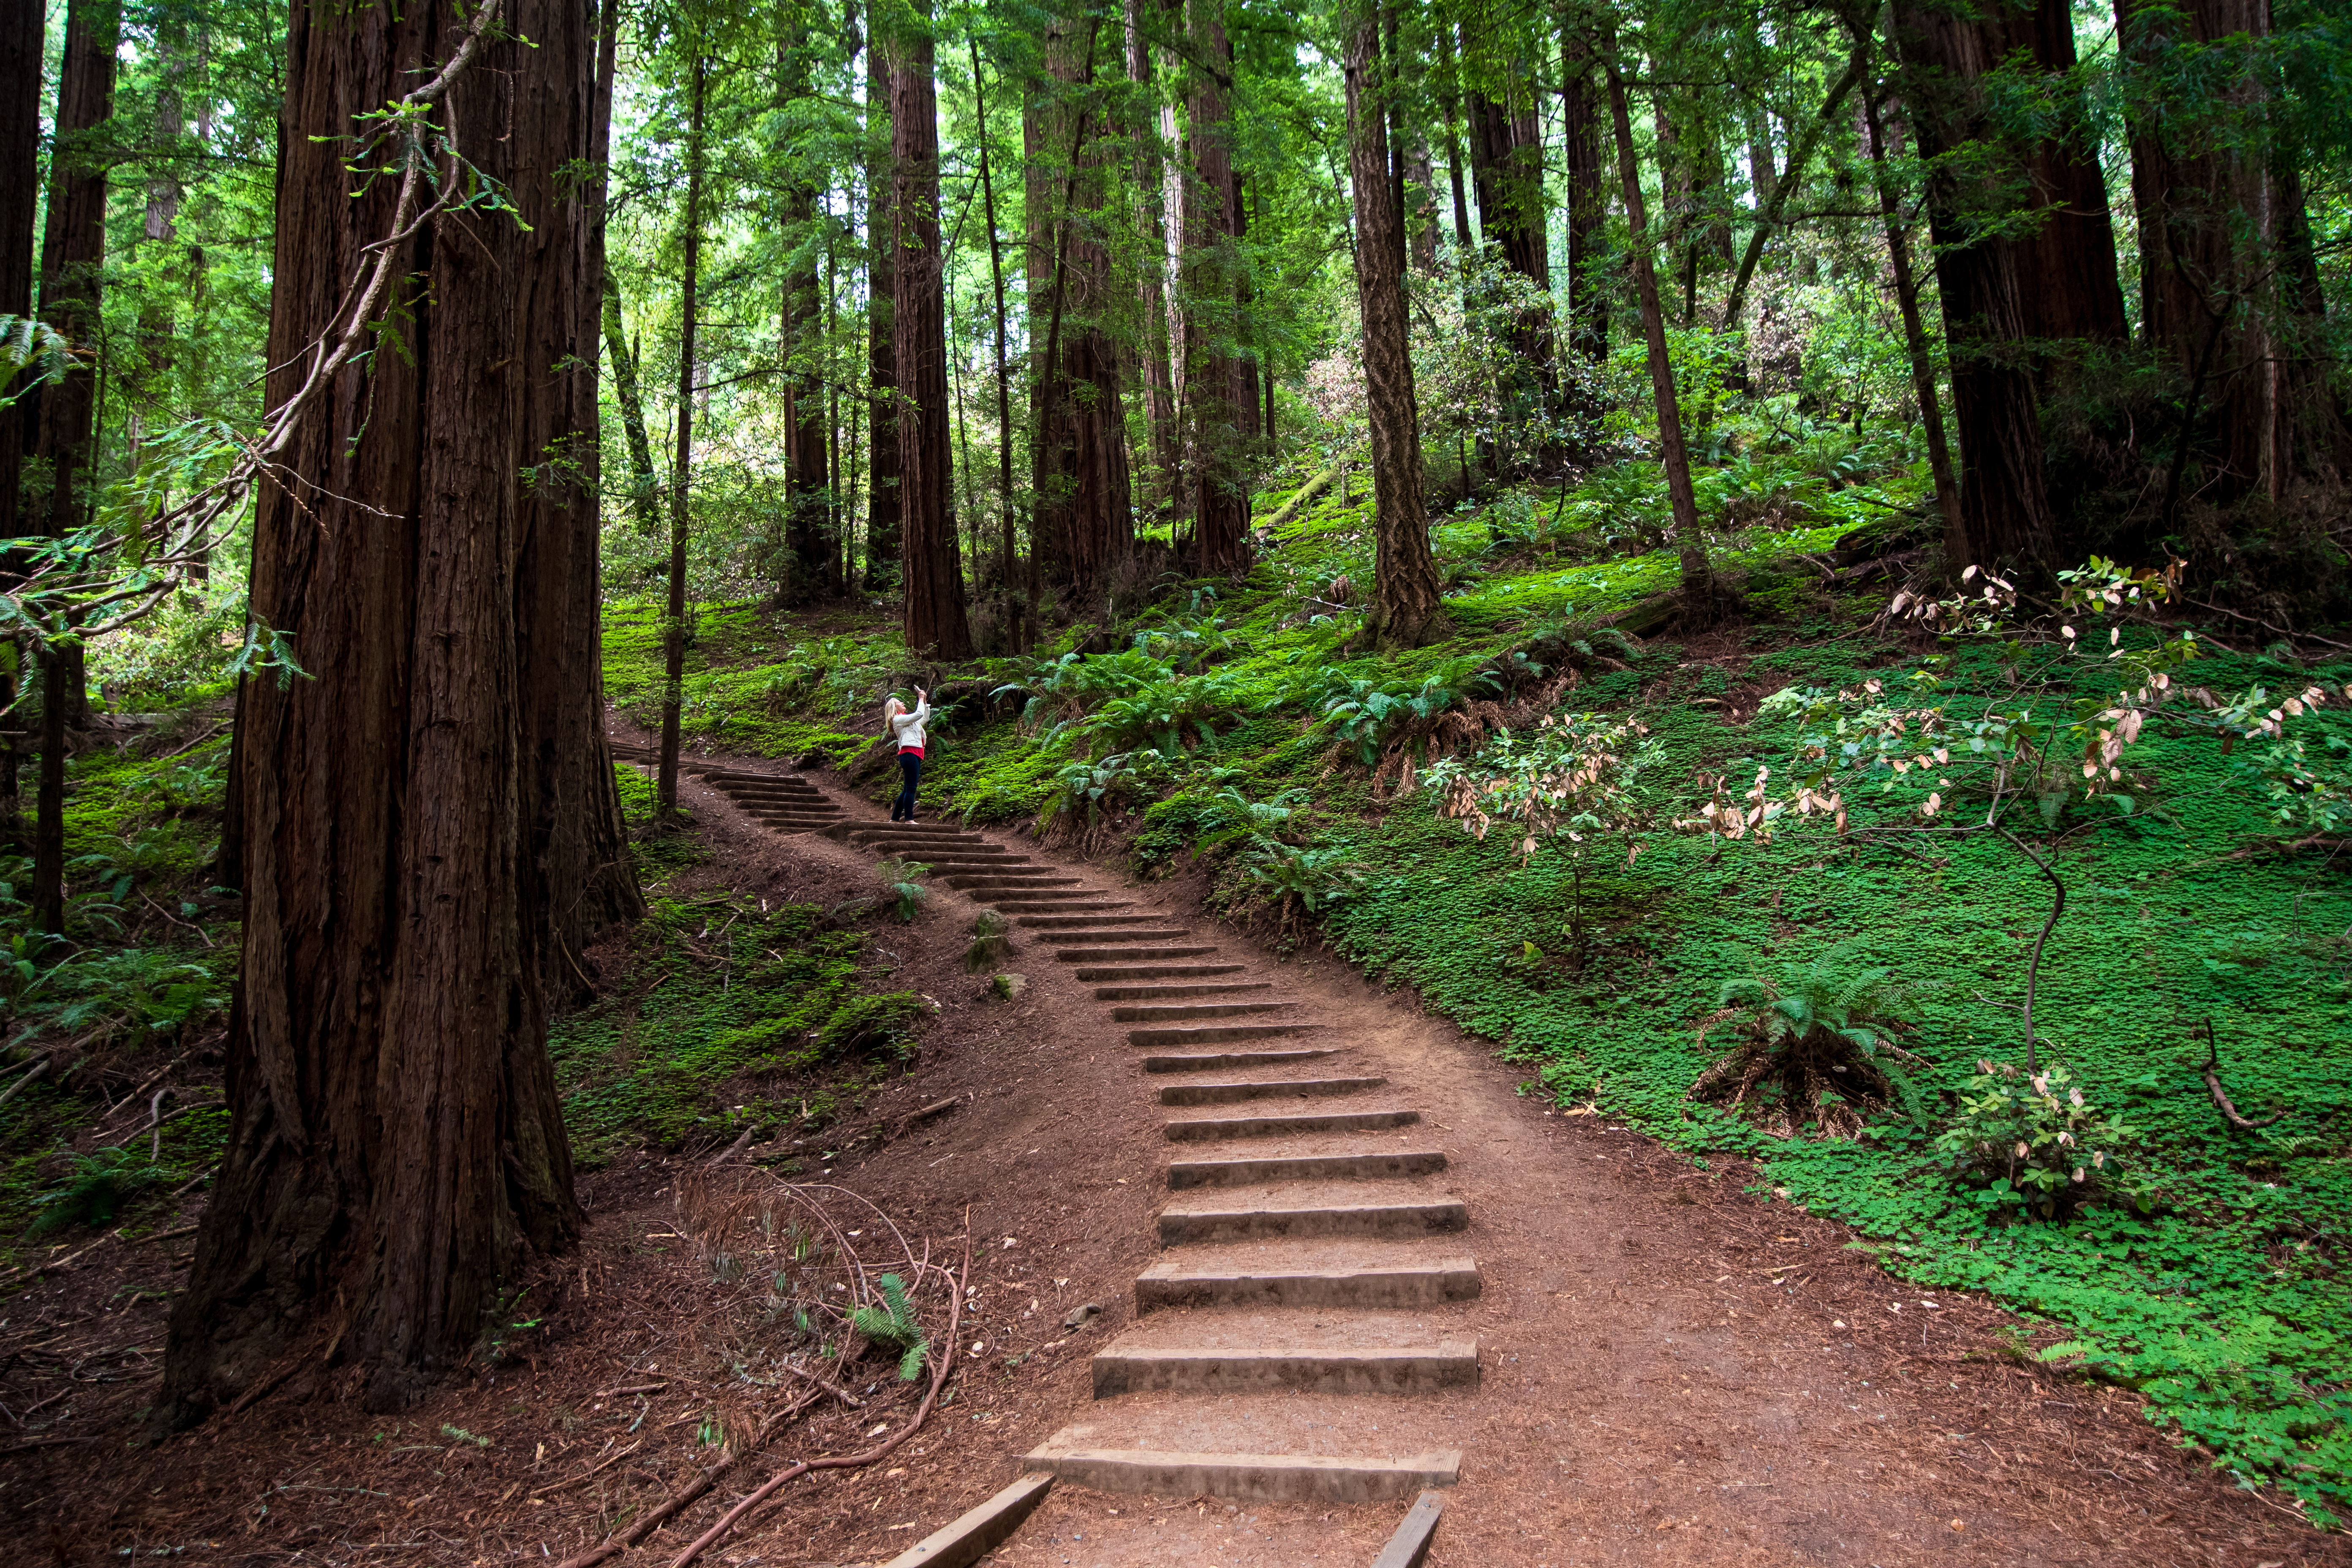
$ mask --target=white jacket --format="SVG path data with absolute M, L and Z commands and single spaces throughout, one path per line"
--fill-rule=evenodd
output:
M 927 700 L 919 700 L 913 711 L 899 711 L 889 716 L 888 722 L 896 736 L 898 746 L 902 750 L 925 748 L 925 725 L 931 712 Z

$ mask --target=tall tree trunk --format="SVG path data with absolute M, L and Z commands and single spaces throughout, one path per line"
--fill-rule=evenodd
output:
M 866 139 L 868 279 L 868 466 L 866 588 L 874 593 L 899 586 L 903 504 L 895 391 L 898 386 L 896 338 L 891 316 L 901 242 L 892 157 L 893 133 L 890 124 L 891 78 L 878 16 L 869 16 L 866 39 Z
M 594 692 L 553 651 L 594 647 L 593 596 L 545 592 L 552 556 L 531 539 L 559 505 L 524 493 L 545 435 L 593 441 L 593 378 L 582 362 L 597 311 L 584 206 L 565 172 L 587 156 L 592 89 L 587 17 L 580 6 L 517 0 L 434 115 L 445 124 L 497 129 L 460 143 L 468 158 L 514 195 L 520 221 L 440 218 L 401 243 L 399 301 L 410 352 L 352 366 L 300 418 L 278 485 L 259 489 L 253 531 L 252 605 L 263 622 L 293 635 L 314 679 L 247 681 L 236 778 L 245 814 L 243 957 L 227 1049 L 228 1142 L 185 1291 L 173 1305 L 158 1421 L 181 1426 L 301 1363 L 358 1363 L 372 1408 L 399 1407 L 474 1344 L 500 1281 L 517 1279 L 528 1254 L 568 1246 L 583 1224 L 545 1040 L 544 946 L 555 915 L 528 908 L 551 882 L 531 877 L 532 799 L 543 794 L 540 692 L 593 711 Z M 299 384 L 306 348 L 337 319 L 364 248 L 391 234 L 399 180 L 353 181 L 342 164 L 358 119 L 418 85 L 417 64 L 449 58 L 459 33 L 446 9 L 371 6 L 350 12 L 295 7 L 287 47 L 286 140 L 272 292 L 268 401 L 279 406 Z M 564 486 L 573 542 L 594 537 L 587 496 Z M 559 598 L 583 625 L 535 622 Z
M 989 153 L 989 132 L 982 71 L 975 37 L 968 36 L 978 124 L 979 163 L 987 228 L 993 304 L 994 374 L 999 436 L 998 469 L 1001 587 L 1006 612 L 1007 647 L 1014 652 L 1026 651 L 1034 639 L 1024 629 L 1024 604 L 1016 593 L 1017 573 L 1016 517 L 1013 487 L 1013 436 L 1010 403 L 1011 378 L 1007 350 L 1008 319 L 1000 234 Z
M 1864 81 L 1864 130 L 1883 219 L 1916 405 L 1919 409 L 1937 506 L 1943 520 L 1946 572 L 1955 579 L 1969 563 L 1968 538 L 1958 479 L 1953 469 L 1937 384 L 1937 372 L 1919 303 L 1919 292 L 1909 245 L 1908 225 L 1896 187 L 1886 163 L 1884 121 L 1875 85 L 1866 76 Z
M 1601 47 L 1615 138 L 1620 182 L 1627 213 L 1631 257 L 1643 328 L 1659 432 L 1660 458 L 1667 479 L 1685 598 L 1685 621 L 1694 626 L 1706 626 L 1716 620 L 1716 587 L 1699 529 L 1695 495 L 1666 340 L 1624 81 L 1613 34 L 1604 37 Z
M 1423 646 L 1453 633 L 1430 543 L 1403 277 L 1403 219 L 1391 178 L 1385 107 L 1395 87 L 1381 58 L 1378 21 L 1373 6 L 1361 0 L 1348 21 L 1345 66 L 1350 183 L 1358 233 L 1355 269 L 1361 320 L 1375 509 L 1375 591 L 1365 631 L 1375 647 L 1391 649 Z
M 1972 19 L 1906 3 L 1895 13 L 1906 107 L 1923 153 L 1935 161 L 1927 197 L 1952 375 L 1955 421 L 1961 455 L 1961 502 L 1972 563 L 2032 560 L 2052 564 L 2074 551 L 2051 495 L 2040 414 L 2042 400 L 2085 339 L 2120 343 L 2126 334 L 2105 196 L 2097 167 L 2057 137 L 2028 144 L 2015 169 L 1998 155 L 1981 170 L 1945 156 L 1975 145 L 1999 153 L 2001 145 L 1980 85 L 1985 73 L 2020 53 L 2055 79 L 2062 105 L 2072 89 L 2057 76 L 2074 64 L 2070 13 L 2062 0 L 2032 0 L 2027 6 L 1995 5 Z
M 105 247 L 107 175 L 102 137 L 112 112 L 121 0 L 74 0 L 68 9 L 56 120 L 57 131 L 41 252 L 39 315 L 72 341 L 78 358 L 67 375 L 40 388 L 34 456 L 47 467 L 46 532 L 62 539 L 83 522 L 94 478 L 98 395 L 96 362 Z M 52 935 L 64 931 L 63 755 L 66 730 L 87 725 L 88 713 L 83 650 L 68 617 L 61 613 L 50 615 L 48 646 L 43 650 L 44 738 L 37 802 L 31 911 L 37 931 Z
M 2231 51 L 2258 49 L 2273 33 L 2271 0 L 2197 0 L 2179 8 L 2117 0 L 2116 16 L 2126 58 L 2151 101 L 2131 121 L 2132 183 L 2140 234 L 2141 300 L 2146 341 L 2168 360 L 2183 411 L 2177 437 L 2205 458 L 2197 493 L 2221 504 L 2257 489 L 2281 500 L 2296 472 L 2339 460 L 2336 402 L 2326 387 L 2317 312 L 2303 309 L 2297 233 L 2305 224 L 2290 154 L 2263 155 L 2259 129 L 2270 118 L 2273 89 L 2251 58 L 2230 60 Z M 2199 50 L 2203 102 L 2189 102 L 2162 86 L 2166 65 Z
M 1187 186 L 1184 227 L 1186 424 L 1191 440 L 1196 569 L 1204 575 L 1236 571 L 1246 563 L 1250 473 L 1243 430 L 1244 375 L 1234 348 L 1241 279 L 1237 242 L 1240 230 L 1239 187 L 1233 163 L 1233 121 L 1222 75 L 1231 77 L 1233 54 L 1223 24 L 1221 0 L 1185 0 L 1185 20 L 1192 55 L 1187 134 L 1193 178 Z
M 1460 94 L 1452 26 L 1441 24 L 1434 27 L 1438 65 L 1437 76 L 1448 169 L 1454 242 L 1464 265 L 1475 247 L 1466 195 L 1460 133 Z
M 623 301 L 619 286 L 608 272 L 604 279 L 602 300 L 603 331 L 613 369 L 614 391 L 630 461 L 632 510 L 641 532 L 649 537 L 658 533 L 662 521 L 659 479 L 654 462 L 643 406 L 637 359 L 625 334 Z
M 1409 219 L 1407 226 L 1410 256 L 1416 270 L 1433 277 L 1438 270 L 1437 246 L 1440 227 L 1436 202 L 1433 157 L 1425 134 L 1416 132 L 1403 163 Z
M 1142 340 L 1138 352 L 1150 473 L 1144 501 L 1152 518 L 1173 509 L 1179 453 L 1177 420 L 1166 302 L 1168 227 L 1165 195 L 1167 186 L 1164 153 L 1151 113 L 1154 87 L 1150 44 L 1143 25 L 1142 0 L 1125 0 L 1126 65 L 1138 106 L 1129 132 L 1135 151 L 1133 175 L 1137 199 L 1144 216 L 1143 252 L 1138 266 Z
M 0 314 L 28 316 L 33 312 L 34 244 L 38 200 L 38 150 L 45 47 L 43 5 L 21 4 L 0 9 Z M 0 407 L 0 538 L 19 538 L 37 525 L 21 506 L 22 465 L 35 428 L 28 398 Z M 23 842 L 17 755 L 14 742 L 0 739 L 0 847 L 15 853 Z M 0 666 L 0 707 L 15 703 L 22 669 L 21 661 Z M 13 586 L 18 574 L 0 561 L 0 584 Z M 0 380 L 0 392 L 21 392 L 12 380 Z M 21 639 L 8 652 L 21 656 Z
M 667 588 L 664 628 L 665 673 L 656 784 L 656 807 L 665 817 L 676 813 L 688 605 L 687 584 L 701 226 L 701 202 L 705 153 L 705 119 L 708 65 L 698 46 L 691 68 L 687 150 L 688 190 L 684 219 L 681 321 L 673 467 Z
M 799 603 L 839 595 L 825 458 L 826 437 L 821 363 L 823 308 L 818 276 L 818 217 L 820 185 L 801 154 L 788 145 L 777 151 L 787 165 L 781 211 L 786 253 L 780 315 L 780 353 L 784 360 L 782 421 L 786 473 L 786 542 L 793 580 L 779 586 L 779 602 Z M 795 15 L 778 45 L 779 114 L 791 116 L 809 92 L 813 47 L 805 23 Z
M 1567 180 L 1567 247 L 1570 347 L 1593 365 L 1604 364 L 1607 355 L 1608 313 L 1605 273 L 1610 265 L 1607 232 L 1608 195 L 1603 148 L 1602 116 L 1589 47 L 1564 26 L 1561 37 L 1562 95 Z
M 1543 150 L 1533 72 L 1523 59 L 1487 60 L 1489 71 L 1499 71 L 1504 95 L 1500 100 L 1474 86 L 1468 97 L 1471 158 L 1485 240 L 1497 247 L 1508 269 L 1550 295 L 1548 220 L 1544 192 Z M 1544 419 L 1559 402 L 1554 331 L 1549 307 L 1527 310 L 1516 317 L 1508 335 L 1510 355 L 1502 376 L 1508 398 L 1521 405 L 1517 412 Z M 1463 45 L 1465 61 L 1478 58 L 1475 39 L 1465 32 Z
M 903 635 L 909 656 L 953 663 L 973 656 L 953 521 L 949 392 L 947 377 L 934 54 L 929 0 L 920 0 L 904 33 L 888 38 L 894 189 L 899 240 L 892 314 L 896 349 L 904 597 Z

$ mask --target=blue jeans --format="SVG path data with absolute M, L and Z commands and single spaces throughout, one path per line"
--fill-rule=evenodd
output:
M 919 784 L 924 759 L 921 753 L 903 751 L 898 755 L 902 776 L 902 789 L 893 804 L 892 820 L 913 820 Z

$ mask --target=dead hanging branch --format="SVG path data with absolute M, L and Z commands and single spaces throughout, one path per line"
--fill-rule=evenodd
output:
M 2269 1117 L 2260 1121 L 2249 1120 L 2238 1110 L 2222 1087 L 2219 1075 L 2218 1048 L 2213 1026 L 2209 1017 L 2200 1023 L 2208 1041 L 2209 1056 L 2200 1070 L 2212 1099 L 2223 1119 L 2232 1129 L 2242 1131 L 2258 1131 L 2280 1121 L 2289 1108 L 2282 1103 Z

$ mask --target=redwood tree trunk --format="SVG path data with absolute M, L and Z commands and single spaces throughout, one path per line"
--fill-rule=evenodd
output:
M 1531 75 L 1523 62 L 1513 60 L 1505 68 L 1505 99 L 1499 100 L 1475 88 L 1469 95 L 1470 150 L 1484 237 L 1497 247 L 1508 268 L 1548 294 L 1550 287 L 1547 213 L 1543 187 L 1543 151 Z M 1520 396 L 1539 395 L 1548 409 L 1557 397 L 1553 332 L 1548 310 L 1525 311 L 1515 322 L 1509 336 L 1515 376 Z M 1473 53 L 1465 37 L 1465 57 Z
M 1658 426 L 1661 463 L 1667 479 L 1681 571 L 1685 622 L 1697 627 L 1711 625 L 1716 618 L 1715 586 L 1696 515 L 1696 500 L 1666 341 L 1624 82 L 1612 36 L 1603 41 L 1604 69 L 1615 138 L 1620 181 L 1627 213 L 1632 262 L 1643 329 Z
M 1607 233 L 1608 196 L 1603 148 L 1602 116 L 1589 47 L 1564 28 L 1562 36 L 1562 96 L 1567 177 L 1567 258 L 1570 274 L 1568 293 L 1570 348 L 1596 366 L 1606 362 L 1608 332 L 1605 271 L 1609 265 Z
M 1145 501 L 1154 518 L 1173 504 L 1178 452 L 1178 432 L 1166 305 L 1167 224 L 1164 161 L 1153 113 L 1151 47 L 1142 26 L 1142 0 L 1126 0 L 1125 37 L 1128 73 L 1139 104 L 1129 129 L 1135 150 L 1133 175 L 1138 201 L 1144 215 L 1143 249 L 1138 266 L 1140 308 L 1139 360 L 1150 471 Z
M 33 247 L 38 205 L 37 158 L 44 51 L 44 6 L 20 3 L 0 11 L 0 313 L 26 317 L 33 310 Z M 22 466 L 33 428 L 28 400 L 0 407 L 0 538 L 15 538 L 30 531 L 20 504 Z M 16 752 L 13 743 L 0 740 L 0 847 L 15 853 L 22 844 Z M 17 678 L 0 670 L 0 703 L 14 702 Z M 0 391 L 16 390 L 13 382 L 0 381 Z
M 1375 508 L 1375 593 L 1366 629 L 1375 647 L 1411 648 L 1441 639 L 1453 632 L 1430 544 L 1403 278 L 1403 216 L 1391 174 L 1385 107 L 1392 85 L 1382 69 L 1376 15 L 1365 5 L 1350 19 L 1345 59 L 1350 181 L 1358 237 L 1355 268 L 1361 319 Z
M 410 352 L 350 368 L 304 416 L 284 466 L 295 487 L 258 491 L 250 595 L 257 616 L 292 635 L 313 679 L 247 681 L 235 780 L 244 816 L 245 944 L 226 1066 L 233 1126 L 186 1290 L 174 1306 L 159 1420 L 183 1426 L 301 1360 L 358 1363 L 369 1405 L 395 1408 L 462 1357 L 527 1251 L 568 1246 L 582 1224 L 544 1037 L 543 974 L 552 914 L 527 906 L 591 875 L 583 837 L 566 834 L 543 847 L 564 865 L 533 876 L 535 802 L 566 793 L 543 774 L 550 755 L 587 769 L 596 691 L 568 655 L 594 649 L 591 497 L 568 479 L 524 483 L 551 437 L 593 442 L 596 270 L 583 234 L 593 196 L 567 177 L 590 149 L 590 40 L 582 7 L 515 0 L 509 41 L 488 41 L 435 118 L 501 132 L 466 138 L 463 151 L 511 193 L 522 222 L 444 217 L 404 242 L 402 307 Z M 417 84 L 415 67 L 450 55 L 458 26 L 445 9 L 293 10 L 268 358 L 273 404 L 299 384 L 304 348 L 333 320 L 364 248 L 390 233 L 397 181 L 353 182 L 342 165 L 356 120 Z M 572 716 L 562 733 L 541 732 L 555 708 Z
M 1191 447 L 1196 570 L 1205 575 L 1239 570 L 1246 562 L 1250 478 L 1243 428 L 1243 375 L 1234 346 L 1239 290 L 1239 187 L 1233 163 L 1233 128 L 1229 102 L 1217 73 L 1231 74 L 1233 55 L 1223 20 L 1222 0 L 1186 0 L 1185 19 L 1193 57 L 1189 108 L 1188 140 L 1194 179 L 1187 185 L 1184 226 L 1186 422 Z
M 868 287 L 868 482 L 866 587 L 870 591 L 887 591 L 898 587 L 903 508 L 897 411 L 892 399 L 898 382 L 896 342 L 892 316 L 900 240 L 892 163 L 893 133 L 890 127 L 891 77 L 878 17 L 869 16 L 866 107 Z
M 951 497 L 950 424 L 946 354 L 934 54 L 928 3 L 916 7 L 912 26 L 889 41 L 895 203 L 899 237 L 892 314 L 896 351 L 904 599 L 903 635 L 910 657 L 952 662 L 972 657 Z
M 786 543 L 792 564 L 792 581 L 779 584 L 779 602 L 800 603 L 840 594 L 826 456 L 827 431 L 820 363 L 823 335 L 823 299 L 819 285 L 816 233 L 820 187 L 792 147 L 778 149 L 789 166 L 781 213 L 786 253 L 780 316 L 780 351 L 784 359 L 782 420 L 786 472 Z M 779 47 L 779 110 L 789 113 L 810 89 L 812 47 L 805 26 L 795 23 Z
M 34 454 L 48 469 L 45 532 L 64 538 L 83 521 L 96 457 L 97 371 L 107 197 L 106 149 L 100 143 L 112 111 L 120 21 L 120 0 L 75 0 L 68 8 L 57 113 L 57 134 L 41 251 L 39 316 L 72 341 L 77 358 L 67 374 L 39 389 Z M 63 620 L 50 616 L 51 643 L 42 652 L 44 733 L 37 797 L 31 913 L 36 931 L 55 935 L 64 930 L 63 752 L 66 729 L 88 722 L 83 650 Z
M 618 286 L 608 272 L 604 280 L 602 302 L 603 331 L 613 368 L 614 393 L 630 461 L 631 507 L 640 531 L 650 537 L 662 528 L 658 475 L 654 464 L 643 407 L 638 363 L 625 335 L 623 301 Z
M 698 48 L 692 64 L 687 145 L 688 191 L 684 217 L 681 313 L 666 611 L 664 622 L 665 674 L 656 782 L 656 805 L 665 817 L 676 813 L 688 605 L 687 582 L 701 227 L 701 198 L 704 172 L 704 131 L 708 63 Z

